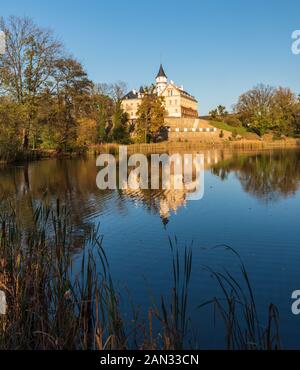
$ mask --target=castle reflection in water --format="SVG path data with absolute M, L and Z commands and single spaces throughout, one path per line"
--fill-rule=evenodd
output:
M 187 177 L 191 179 L 187 184 L 184 175 L 180 177 L 180 179 L 176 179 L 174 175 L 174 165 L 171 169 L 170 178 L 169 182 L 171 185 L 168 189 L 152 190 L 147 190 L 141 189 L 135 190 L 127 189 L 122 191 L 125 196 L 137 202 L 142 202 L 148 205 L 151 209 L 154 209 L 159 214 L 164 224 L 167 224 L 171 215 L 176 213 L 179 208 L 186 206 L 189 200 L 201 200 L 205 190 L 204 171 L 207 170 L 218 163 L 222 159 L 224 159 L 224 153 L 222 156 L 220 151 L 216 150 L 211 150 L 201 154 L 201 167 L 197 166 L 196 161 L 193 161 L 191 172 L 187 174 Z M 182 189 L 172 189 L 172 184 L 176 182 L 178 183 L 178 180 L 182 183 Z M 193 152 L 187 154 L 192 154 L 194 159 L 199 152 Z M 169 153 L 170 156 L 177 153 Z M 188 153 L 180 153 L 183 156 Z M 186 174 L 183 170 L 182 174 Z

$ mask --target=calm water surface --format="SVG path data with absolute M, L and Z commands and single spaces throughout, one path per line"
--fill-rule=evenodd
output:
M 293 316 L 291 312 L 291 292 L 300 288 L 300 151 L 235 152 L 217 151 L 205 151 L 205 194 L 203 200 L 186 202 L 185 193 L 139 191 L 135 192 L 109 191 L 98 191 L 95 182 L 97 171 L 94 158 L 84 159 L 47 160 L 26 165 L 8 167 L 0 169 L 0 195 L 16 203 L 24 228 L 31 222 L 33 204 L 54 200 L 58 197 L 71 206 L 73 221 L 82 234 L 95 224 L 100 224 L 100 233 L 104 235 L 104 247 L 110 262 L 112 273 L 116 283 L 123 294 L 124 308 L 131 299 L 142 311 L 149 306 L 152 297 L 157 299 L 171 290 L 171 256 L 168 238 L 177 236 L 179 248 L 192 245 L 193 250 L 193 270 L 190 299 L 190 311 L 193 321 L 193 326 L 199 337 L 199 346 L 203 348 L 217 348 L 224 344 L 222 332 L 214 328 L 212 308 L 204 309 L 200 315 L 197 305 L 220 294 L 217 284 L 205 270 L 204 265 L 217 269 L 225 268 L 239 277 L 239 262 L 233 254 L 215 246 L 225 244 L 235 249 L 241 256 L 247 268 L 254 288 L 259 311 L 262 318 L 266 317 L 268 304 L 272 302 L 278 306 L 280 313 L 283 344 L 286 348 L 299 348 L 300 317 Z M 79 246 L 73 253 L 80 254 Z

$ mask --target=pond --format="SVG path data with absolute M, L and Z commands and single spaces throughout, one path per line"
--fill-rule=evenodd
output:
M 299 227 L 300 205 L 300 152 L 296 150 L 252 151 L 207 150 L 202 152 L 205 158 L 204 195 L 201 200 L 189 201 L 183 192 L 139 190 L 135 191 L 111 190 L 99 190 L 96 185 L 96 176 L 99 170 L 96 166 L 96 159 L 92 157 L 76 159 L 54 159 L 0 168 L 0 198 L 9 199 L 16 207 L 23 228 L 30 227 L 34 205 L 54 201 L 58 198 L 70 207 L 72 220 L 78 232 L 85 233 L 94 225 L 100 225 L 99 232 L 104 237 L 103 242 L 115 283 L 123 294 L 124 310 L 129 309 L 131 302 L 145 315 L 152 299 L 159 300 L 161 295 L 168 295 L 172 286 L 172 261 L 169 238 L 176 242 L 181 251 L 187 246 L 193 249 L 193 266 L 190 287 L 189 313 L 200 348 L 222 348 L 224 344 L 224 335 L 214 323 L 213 307 L 197 308 L 200 304 L 221 294 L 220 288 L 206 267 L 221 271 L 225 269 L 238 278 L 240 274 L 240 263 L 236 255 L 222 246 L 230 246 L 240 255 L 247 269 L 255 295 L 258 311 L 264 321 L 267 317 L 268 304 L 273 303 L 279 308 L 282 344 L 284 348 L 299 348 L 298 332 L 300 317 L 293 315 L 291 309 L 292 302 L 291 298 L 292 292 L 300 288 L 300 232 Z M 81 253 L 80 245 L 74 247 L 74 256 Z

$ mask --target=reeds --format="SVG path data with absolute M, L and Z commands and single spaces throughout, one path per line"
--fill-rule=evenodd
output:
M 118 310 L 117 299 L 108 270 L 108 264 L 100 242 L 95 236 L 95 232 L 91 232 L 89 239 L 85 241 L 86 247 L 82 257 L 79 272 L 73 271 L 74 231 L 68 221 L 70 216 L 57 200 L 56 210 L 49 207 L 37 207 L 34 216 L 34 226 L 32 231 L 19 230 L 14 211 L 5 214 L 5 219 L 2 219 L 1 242 L 1 270 L 0 274 L 1 284 L 1 289 L 5 291 L 8 303 L 7 315 L 2 318 L 3 328 L 0 334 L 0 345 L 2 349 L 85 349 L 122 348 L 125 341 Z M 98 262 L 101 262 L 101 272 L 96 267 Z
M 217 141 L 205 141 L 193 140 L 185 142 L 167 141 L 158 143 L 140 144 L 133 144 L 127 145 L 128 154 L 140 153 L 151 154 L 171 151 L 198 150 L 215 148 L 216 149 L 249 150 L 281 149 L 298 148 L 300 147 L 300 140 L 295 138 L 290 138 L 285 140 L 276 140 L 272 141 L 243 139 L 236 141 L 219 140 Z M 96 156 L 102 153 L 109 153 L 114 155 L 118 153 L 120 144 L 110 143 L 108 144 L 94 145 L 89 148 L 89 152 Z
M 240 256 L 235 250 L 228 246 L 222 246 L 230 251 L 238 258 L 240 267 L 241 279 L 236 278 L 227 270 L 220 272 L 212 270 L 210 267 L 205 267 L 208 271 L 216 280 L 223 294 L 223 297 L 216 297 L 211 300 L 200 305 L 199 309 L 207 305 L 212 305 L 215 312 L 219 314 L 225 326 L 226 340 L 226 348 L 229 350 L 277 350 L 281 348 L 281 344 L 279 332 L 279 313 L 275 305 L 270 304 L 268 308 L 266 324 L 262 324 L 256 307 L 255 296 L 246 268 Z
M 141 321 L 136 314 L 132 318 L 124 315 L 120 307 L 121 294 L 115 288 L 108 261 L 104 251 L 98 228 L 93 229 L 88 236 L 83 237 L 78 251 L 78 236 L 70 221 L 70 212 L 57 201 L 55 206 L 37 206 L 34 213 L 32 228 L 20 229 L 17 215 L 12 207 L 6 206 L 4 212 L 0 213 L 0 289 L 5 293 L 8 305 L 6 315 L 0 316 L 0 349 L 58 350 L 67 349 L 99 350 L 132 349 L 184 349 L 189 335 L 189 287 L 192 271 L 192 248 L 185 248 L 182 256 L 176 241 L 170 241 L 172 260 L 172 288 L 170 294 L 163 294 L 160 303 L 149 307 L 148 315 L 144 313 Z M 278 348 L 278 317 L 276 308 L 270 305 L 269 318 L 266 330 L 262 331 L 259 322 L 253 295 L 246 271 L 242 263 L 242 274 L 247 283 L 250 296 L 249 300 L 237 281 L 227 272 L 223 274 L 211 271 L 221 285 L 226 298 L 225 303 L 217 298 L 211 301 L 220 312 L 226 324 L 227 349 L 271 349 Z M 241 309 L 242 317 L 238 311 L 238 305 Z M 241 327 L 246 324 L 246 330 Z
M 166 297 L 162 296 L 160 306 L 155 305 L 155 313 L 161 325 L 161 335 L 164 349 L 173 350 L 182 350 L 185 346 L 185 339 L 188 332 L 188 326 L 190 319 L 188 316 L 188 305 L 189 287 L 192 270 L 192 248 L 185 248 L 183 260 L 181 259 L 177 243 L 177 239 L 175 238 L 174 243 L 170 238 L 169 241 L 171 249 L 172 258 L 173 288 L 172 286 L 170 304 L 167 304 Z

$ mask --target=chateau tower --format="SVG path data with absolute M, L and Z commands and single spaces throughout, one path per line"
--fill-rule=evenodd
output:
M 157 92 L 159 96 L 164 90 L 167 86 L 167 77 L 164 71 L 162 64 L 161 63 L 159 71 L 156 77 L 156 80 Z

